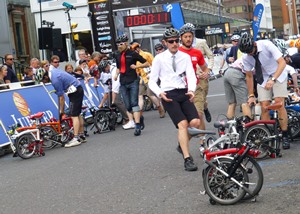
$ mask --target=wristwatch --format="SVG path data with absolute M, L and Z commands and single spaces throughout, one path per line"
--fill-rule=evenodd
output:
M 277 79 L 274 77 L 272 77 L 271 80 L 275 83 Z

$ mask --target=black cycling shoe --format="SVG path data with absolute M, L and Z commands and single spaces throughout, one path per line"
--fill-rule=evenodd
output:
M 144 118 L 141 114 L 140 121 L 140 125 L 142 131 L 145 127 L 144 120 Z
M 198 169 L 198 167 L 196 166 L 191 158 L 192 157 L 187 157 L 189 158 L 185 158 L 184 162 L 184 166 L 186 171 L 197 171 Z
M 205 117 L 207 122 L 211 122 L 212 118 L 211 119 L 211 115 L 208 109 L 209 108 L 205 109 L 204 110 Z
M 285 149 L 290 149 L 290 145 L 288 137 L 283 137 L 282 142 L 282 147 L 285 151 Z
M 139 136 L 141 133 L 141 129 L 136 128 L 134 134 L 135 136 Z

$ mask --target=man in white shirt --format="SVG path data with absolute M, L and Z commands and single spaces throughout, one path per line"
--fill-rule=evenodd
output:
M 185 171 L 195 171 L 198 169 L 189 153 L 189 142 L 188 127 L 194 127 L 199 128 L 200 122 L 197 111 L 193 103 L 195 89 L 197 80 L 195 74 L 191 60 L 189 55 L 178 50 L 179 46 L 179 33 L 176 29 L 170 28 L 164 32 L 163 38 L 166 44 L 167 50 L 157 55 L 154 59 L 152 65 L 152 70 L 150 74 L 149 87 L 155 94 L 161 98 L 164 108 L 168 113 L 174 124 L 178 129 L 178 140 L 183 153 Z M 158 78 L 161 82 L 159 87 L 157 83 Z
M 280 125 L 282 132 L 283 138 L 282 145 L 283 149 L 289 149 L 290 147 L 288 136 L 288 131 L 287 122 L 288 124 L 287 114 L 286 110 L 284 106 L 284 99 L 288 96 L 287 85 L 287 72 L 285 71 L 286 63 L 281 53 L 278 49 L 272 42 L 268 40 L 264 40 L 254 41 L 251 35 L 244 33 L 241 37 L 239 43 L 239 49 L 244 53 L 248 53 L 242 56 L 244 68 L 246 72 L 246 81 L 247 83 L 249 96 L 248 97 L 248 103 L 255 103 L 255 98 L 253 92 L 253 75 L 252 70 L 255 66 L 256 72 L 257 87 L 258 97 L 258 101 L 260 102 L 262 111 L 261 116 L 262 120 L 269 120 L 270 116 L 269 111 L 266 109 L 273 97 L 276 103 L 283 103 L 282 107 L 278 110 L 278 114 L 280 119 Z M 259 70 L 261 70 L 261 75 L 259 75 Z M 263 76 L 260 80 L 259 76 Z M 260 62 L 261 65 L 257 64 Z

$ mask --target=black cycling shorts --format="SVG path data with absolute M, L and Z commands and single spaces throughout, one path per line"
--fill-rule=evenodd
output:
M 69 99 L 69 106 L 70 116 L 73 117 L 79 116 L 81 114 L 83 98 L 84 96 L 84 92 L 82 86 L 78 86 L 77 89 L 77 91 L 68 95 Z

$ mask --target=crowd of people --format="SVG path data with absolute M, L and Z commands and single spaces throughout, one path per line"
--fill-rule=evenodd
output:
M 159 118 L 164 118 L 167 112 L 178 131 L 178 142 L 177 151 L 183 155 L 185 171 L 194 171 L 198 170 L 189 151 L 189 142 L 188 127 L 193 127 L 205 130 L 205 118 L 207 122 L 211 122 L 211 117 L 206 99 L 209 87 L 209 79 L 214 63 L 214 56 L 204 39 L 195 38 L 195 28 L 193 24 L 187 23 L 181 27 L 179 31 L 173 28 L 168 28 L 163 34 L 163 39 L 154 46 L 156 53 L 155 57 L 149 52 L 143 49 L 141 44 L 137 42 L 130 42 L 127 35 L 121 35 L 115 40 L 118 50 L 113 59 L 109 56 L 96 51 L 89 57 L 83 48 L 78 51 L 78 59 L 74 65 L 67 63 L 63 71 L 59 67 L 60 57 L 54 54 L 50 60 L 39 61 L 36 57 L 30 60 L 30 67 L 26 67 L 24 81 L 30 80 L 46 83 L 51 81 L 59 98 L 59 113 L 64 114 L 64 94 L 68 95 L 70 102 L 70 113 L 74 126 L 74 138 L 64 146 L 67 147 L 77 146 L 86 141 L 83 129 L 83 121 L 80 115 L 84 91 L 78 79 L 83 79 L 86 84 L 93 78 L 95 87 L 101 85 L 104 89 L 104 95 L 98 107 L 102 108 L 106 105 L 113 105 L 117 106 L 125 120 L 123 126 L 125 130 L 134 129 L 134 136 L 140 136 L 145 126 L 143 114 L 143 97 L 146 93 L 158 110 Z M 288 94 L 287 89 L 287 81 L 288 73 L 293 77 L 295 93 L 299 93 L 296 69 L 300 69 L 298 61 L 300 53 L 288 54 L 285 41 L 277 39 L 272 41 L 266 40 L 255 41 L 249 33 L 242 33 L 231 36 L 232 47 L 224 51 L 220 69 L 227 63 L 228 67 L 223 74 L 225 95 L 228 106 L 227 115 L 229 119 L 235 117 L 236 107 L 240 105 L 246 123 L 252 119 L 250 104 L 256 104 L 256 98 L 261 106 L 261 119 L 269 119 L 269 113 L 264 109 L 272 100 L 283 103 Z M 0 84 L 15 82 L 18 80 L 12 68 L 14 57 L 8 53 L 5 57 L 5 64 L 0 66 Z M 283 149 L 290 149 L 287 131 L 287 114 L 284 106 L 278 110 L 283 138 Z M 108 98 L 111 91 L 112 97 L 110 104 Z M 204 56 L 208 57 L 206 62 Z M 1 89 L 6 89 L 3 85 Z

